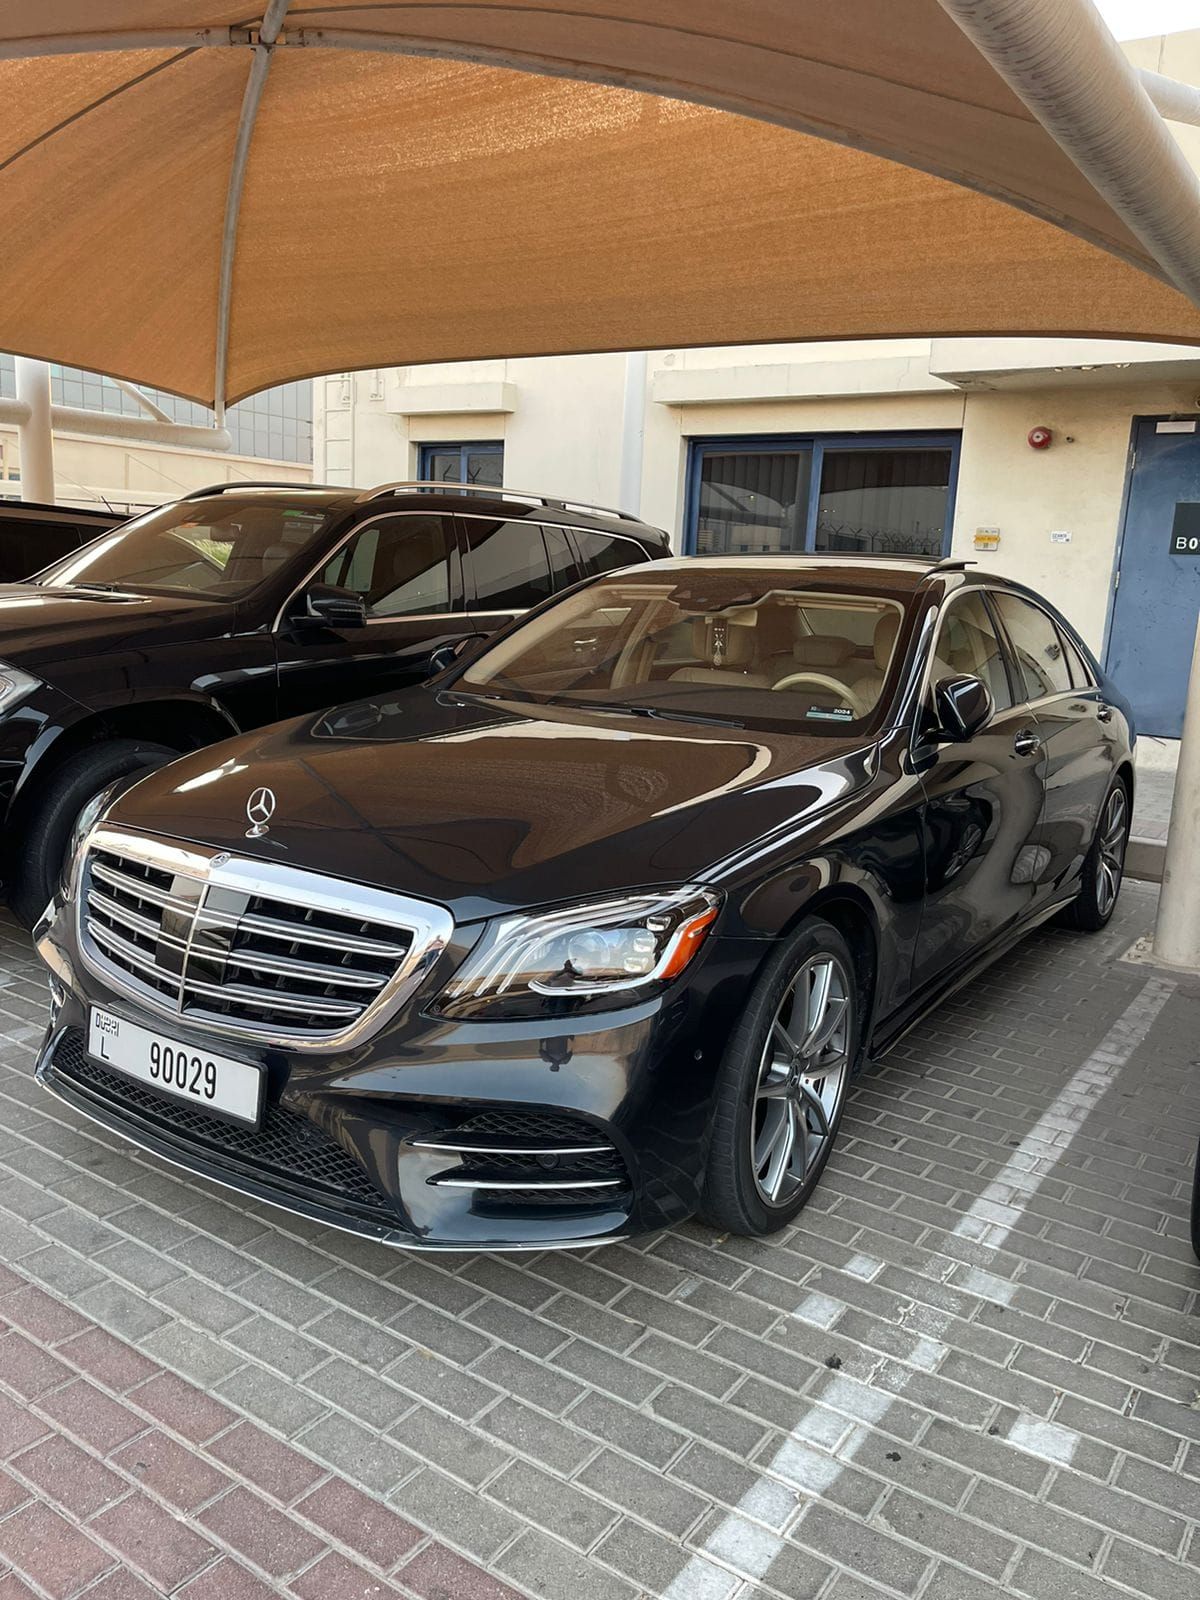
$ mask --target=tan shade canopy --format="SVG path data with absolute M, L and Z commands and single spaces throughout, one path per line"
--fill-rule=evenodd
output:
M 1162 281 L 1145 251 L 933 0 L 468 0 L 397 3 L 292 0 L 269 60 L 253 45 L 262 15 L 213 0 L 0 0 L 0 348 L 98 369 L 212 402 L 221 378 L 229 401 L 281 380 L 352 367 L 505 355 L 926 333 L 1089 335 L 1200 342 L 1200 311 Z M 267 68 L 233 229 L 225 223 L 244 97 L 256 53 Z M 228 263 L 227 351 L 222 358 L 222 262 Z

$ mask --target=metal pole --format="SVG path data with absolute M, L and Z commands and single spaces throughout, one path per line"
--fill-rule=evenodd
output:
M 643 351 L 626 354 L 625 367 L 618 506 L 622 510 L 640 516 L 641 503 L 648 360 L 647 353 Z
M 1169 966 L 1200 970 L 1200 751 L 1200 617 L 1198 621 L 1189 681 L 1187 702 L 1165 854 L 1162 885 L 1154 942 L 1154 958 Z
M 48 365 L 44 362 L 18 356 L 15 360 L 16 396 L 18 403 L 27 409 L 27 414 L 18 423 L 22 500 L 51 504 L 55 501 L 50 373 Z

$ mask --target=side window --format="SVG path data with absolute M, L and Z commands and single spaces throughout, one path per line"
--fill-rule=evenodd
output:
M 566 536 L 561 530 L 543 524 L 541 530 L 549 559 L 554 591 L 559 592 L 571 586 L 580 579 L 581 573 Z
M 589 577 L 598 575 L 635 564 L 643 559 L 641 549 L 633 541 L 587 529 L 574 528 L 572 532 L 579 552 L 582 574 Z
M 1072 683 L 1066 655 L 1057 630 L 1047 614 L 1016 596 L 997 591 L 991 595 L 1017 658 L 1029 699 L 1072 690 Z
M 537 524 L 520 521 L 503 521 L 467 516 L 461 519 L 466 535 L 477 606 L 480 610 L 513 611 L 528 609 L 546 599 L 553 591 L 552 579 L 541 528 Z
M 934 683 L 940 678 L 957 674 L 968 674 L 979 678 L 989 687 L 997 711 L 1005 709 L 1014 704 L 999 639 L 981 593 L 975 591 L 952 600 L 942 620 L 935 649 L 931 678 Z
M 1094 675 L 1066 633 L 1060 629 L 1059 635 L 1070 672 L 1073 688 L 1080 689 L 1093 687 L 1095 683 Z
M 448 611 L 451 606 L 449 563 L 451 536 L 444 517 L 403 515 L 382 518 L 361 528 L 348 544 L 332 558 L 325 568 L 322 581 L 353 590 L 364 597 L 369 617 L 382 618 L 423 615 Z

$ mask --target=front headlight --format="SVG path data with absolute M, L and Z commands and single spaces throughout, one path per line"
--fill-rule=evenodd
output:
M 14 706 L 40 685 L 41 680 L 18 668 L 0 661 L 0 711 L 5 711 Z
M 687 968 L 718 916 L 719 896 L 692 885 L 673 890 L 628 896 L 496 920 L 448 983 L 434 1009 L 441 1015 L 471 1017 L 486 1015 L 515 1018 L 543 1016 L 556 1009 L 554 1001 L 632 1000 L 652 994 Z

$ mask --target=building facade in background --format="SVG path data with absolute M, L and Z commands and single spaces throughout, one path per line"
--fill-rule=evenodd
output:
M 104 377 L 57 364 L 51 367 L 51 403 L 97 414 L 97 429 L 84 432 L 55 429 L 56 502 L 67 505 L 106 505 L 130 513 L 149 508 L 208 483 L 243 478 L 306 482 L 312 475 L 312 384 L 297 382 L 265 391 L 229 409 L 225 422 L 234 444 L 228 454 L 171 443 L 126 440 L 103 433 L 103 418 L 147 416 L 135 397 Z M 214 426 L 211 409 L 149 387 L 142 392 L 173 422 L 202 429 Z M 17 427 L 0 423 L 0 498 L 20 498 L 20 465 Z M 0 400 L 15 397 L 14 363 L 10 355 L 0 355 Z

